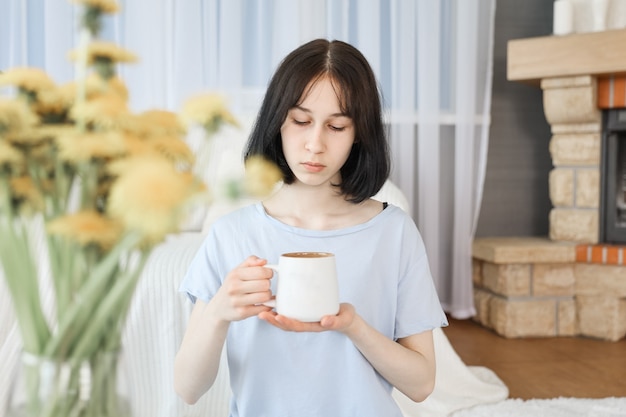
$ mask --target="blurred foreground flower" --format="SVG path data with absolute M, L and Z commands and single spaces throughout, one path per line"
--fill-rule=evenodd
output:
M 0 99 L 0 266 L 11 295 L 22 340 L 28 384 L 17 398 L 24 401 L 16 415 L 31 417 L 118 417 L 123 414 L 116 399 L 116 366 L 124 323 L 142 268 L 153 248 L 169 234 L 178 231 L 194 205 L 207 202 L 209 191 L 196 174 L 195 155 L 184 140 L 188 127 L 195 124 L 204 127 L 207 141 L 225 124 L 238 125 L 221 95 L 207 94 L 190 99 L 180 113 L 157 109 L 134 114 L 128 107 L 128 89 L 116 73 L 116 64 L 136 61 L 135 55 L 117 45 L 90 39 L 97 36 L 103 14 L 117 12 L 118 3 L 107 0 L 74 0 L 82 9 L 82 27 L 81 45 L 69 55 L 77 62 L 78 80 L 59 86 L 40 68 L 13 68 L 0 74 L 0 86 L 13 86 L 16 97 Z M 257 196 L 271 189 L 272 166 L 251 165 L 250 186 L 245 189 Z M 42 302 L 51 292 L 54 296 L 52 317 Z M 38 373 L 43 363 L 51 364 L 56 372 Z M 85 370 L 94 376 L 85 384 Z M 50 391 L 39 390 L 44 385 L 51 387 Z
M 90 210 L 59 217 L 49 223 L 47 229 L 48 233 L 52 235 L 62 236 L 84 247 L 89 245 L 93 245 L 102 250 L 108 250 L 120 239 L 123 229 L 119 223 L 102 215 L 96 211 Z
M 216 132 L 223 122 L 235 126 L 239 125 L 233 115 L 227 110 L 224 98 L 215 94 L 205 94 L 190 98 L 185 103 L 181 112 L 181 118 L 188 126 L 195 124 L 202 126 L 208 134 L 212 134 Z
M 18 88 L 20 92 L 33 94 L 54 88 L 55 85 L 51 78 L 42 70 L 38 68 L 31 68 L 21 67 L 19 68 L 12 68 L 5 71 L 0 75 L 0 85 L 12 85 Z
M 121 174 L 120 179 L 115 182 L 110 193 L 108 211 L 111 216 L 120 220 L 126 229 L 137 231 L 147 242 L 153 244 L 161 241 L 169 233 L 177 231 L 186 213 L 187 207 L 180 202 L 190 202 L 204 190 L 204 186 L 188 172 L 180 172 L 168 161 L 160 157 L 144 156 L 121 161 L 112 168 L 112 172 Z
M 282 171 L 272 162 L 259 155 L 254 155 L 247 160 L 245 166 L 245 191 L 252 196 L 260 198 L 269 195 L 274 189 L 277 183 L 281 181 L 283 176 Z

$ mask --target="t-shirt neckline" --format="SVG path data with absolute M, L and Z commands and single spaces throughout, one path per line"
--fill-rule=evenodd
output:
M 257 202 L 254 207 L 259 215 L 273 226 L 278 228 L 295 234 L 313 236 L 335 236 L 354 233 L 374 226 L 380 222 L 398 208 L 390 204 L 383 210 L 366 222 L 338 229 L 322 230 L 307 229 L 286 224 L 273 217 L 267 213 L 262 203 L 263 202 Z

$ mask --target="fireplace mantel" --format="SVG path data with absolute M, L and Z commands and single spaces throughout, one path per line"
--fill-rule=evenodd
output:
M 542 79 L 556 77 L 564 77 L 584 75 L 596 76 L 614 74 L 626 74 L 626 29 L 618 29 L 599 32 L 575 34 L 562 36 L 550 36 L 518 39 L 509 41 L 507 47 L 507 79 L 511 81 L 518 81 L 527 82 L 538 85 Z
M 551 125 L 550 151 L 554 166 L 549 177 L 550 197 L 553 207 L 550 213 L 550 236 L 551 240 L 590 244 L 596 244 L 605 239 L 600 230 L 605 231 L 601 208 L 601 177 L 603 165 L 602 148 L 603 109 L 626 108 L 626 29 L 596 32 L 509 40 L 507 77 L 510 81 L 537 84 L 543 91 L 543 109 L 547 122 Z

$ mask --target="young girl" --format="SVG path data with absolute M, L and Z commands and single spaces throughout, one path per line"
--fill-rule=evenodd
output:
M 402 415 L 391 394 L 393 386 L 415 401 L 422 401 L 434 390 L 435 364 L 432 329 L 448 324 L 436 294 L 422 240 L 411 217 L 397 207 L 371 199 L 379 190 L 389 174 L 389 155 L 381 113 L 381 103 L 374 74 L 363 55 L 347 43 L 319 39 L 300 46 L 284 59 L 271 81 L 246 150 L 245 159 L 260 153 L 276 163 L 283 172 L 284 185 L 268 199 L 225 216 L 216 222 L 190 266 L 181 288 L 195 303 L 185 335 L 175 361 L 175 389 L 186 402 L 194 403 L 210 388 L 216 376 L 222 349 L 226 342 L 232 392 L 231 417 L 333 416 L 390 417 Z M 280 315 L 262 304 L 272 299 L 272 270 L 263 265 L 277 262 L 281 253 L 299 251 L 333 252 L 336 256 L 341 304 L 339 313 L 314 323 L 302 322 Z

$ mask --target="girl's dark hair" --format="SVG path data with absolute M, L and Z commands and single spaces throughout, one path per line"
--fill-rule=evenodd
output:
M 355 139 L 350 155 L 341 170 L 341 184 L 337 184 L 341 193 L 350 201 L 358 203 L 376 194 L 380 189 L 389 175 L 390 165 L 389 150 L 382 118 L 381 99 L 374 73 L 364 56 L 354 47 L 344 42 L 336 40 L 317 39 L 300 46 L 284 58 L 271 80 L 245 150 L 244 155 L 245 160 L 254 155 L 261 155 L 273 162 L 282 170 L 284 183 L 289 184 L 295 182 L 295 176 L 288 165 L 283 152 L 280 130 L 289 110 L 303 101 L 309 84 L 327 76 L 338 91 L 341 111 L 353 120 Z

